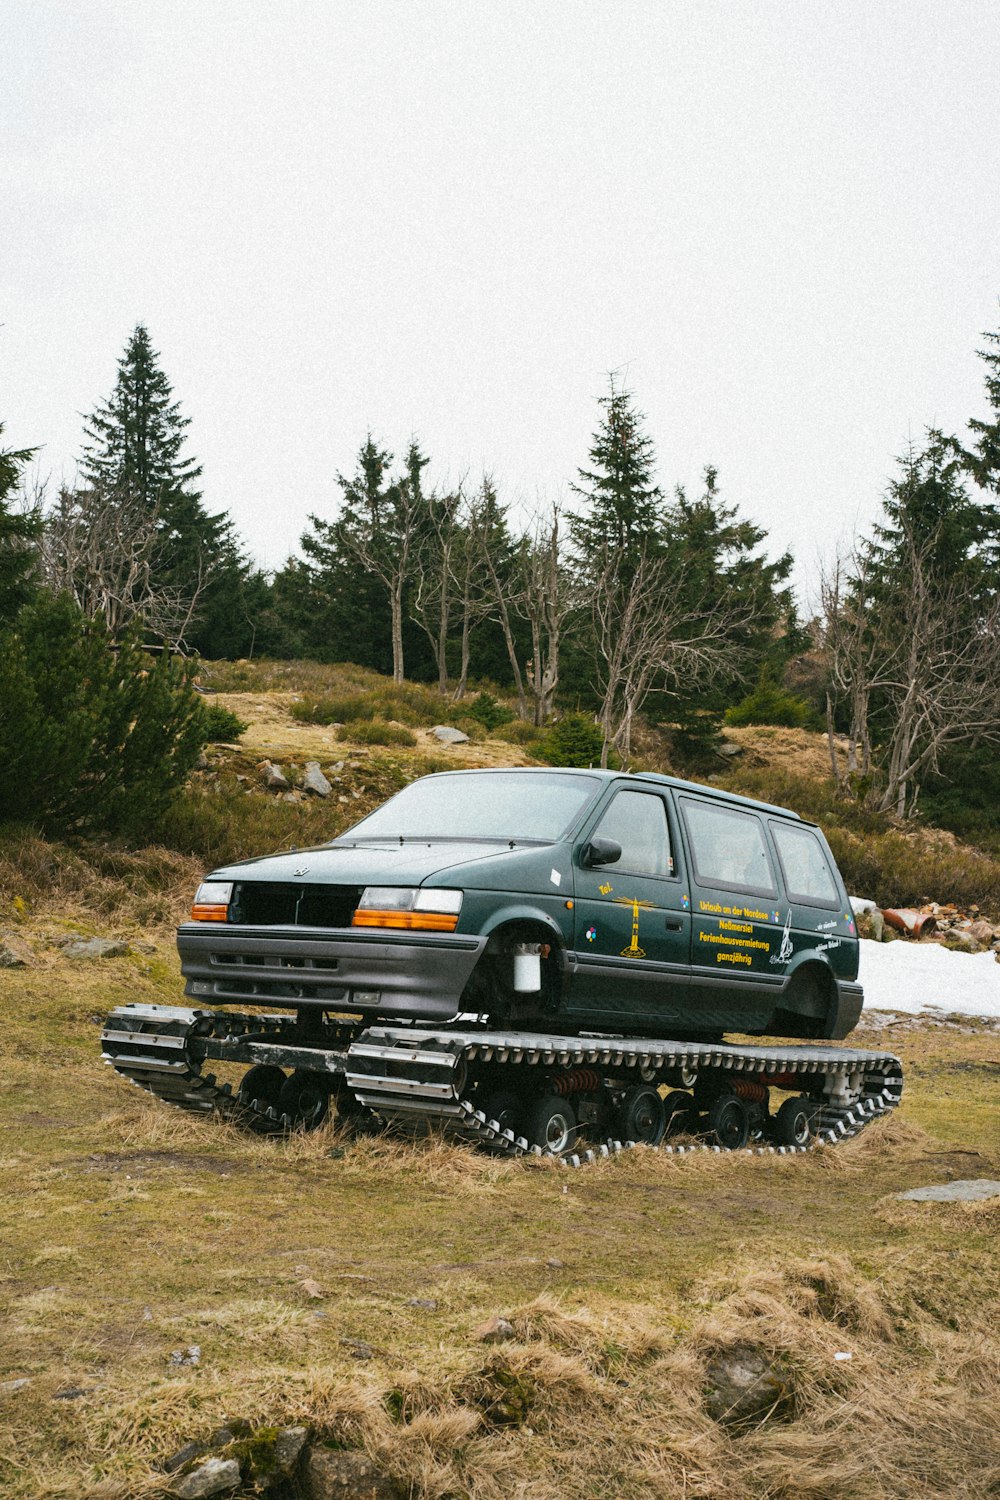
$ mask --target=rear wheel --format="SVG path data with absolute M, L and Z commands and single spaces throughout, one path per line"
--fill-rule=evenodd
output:
M 239 1085 L 238 1096 L 240 1102 L 248 1106 L 257 1105 L 262 1110 L 272 1107 L 278 1109 L 280 1093 L 287 1080 L 284 1072 L 278 1066 L 258 1064 L 250 1068 L 244 1075 Z
M 771 1128 L 774 1139 L 779 1145 L 802 1147 L 808 1145 L 811 1135 L 812 1106 L 808 1100 L 800 1097 L 786 1099 L 779 1108 L 772 1121 Z
M 628 1088 L 619 1104 L 617 1114 L 617 1123 L 623 1140 L 658 1146 L 662 1139 L 667 1125 L 667 1117 L 663 1100 L 655 1088 L 648 1085 L 639 1085 Z
M 719 1145 L 728 1150 L 739 1150 L 746 1146 L 750 1130 L 750 1117 L 743 1100 L 732 1094 L 722 1094 L 714 1101 L 708 1113 L 708 1125 Z
M 549 1094 L 537 1100 L 528 1109 L 525 1132 L 529 1145 L 537 1145 L 548 1154 L 559 1155 L 568 1149 L 575 1136 L 577 1125 L 575 1112 L 567 1100 Z
M 519 1132 L 519 1124 L 523 1110 L 523 1101 L 512 1090 L 496 1090 L 486 1096 L 481 1106 L 488 1122 L 496 1122 L 501 1130 L 510 1129 L 516 1136 Z

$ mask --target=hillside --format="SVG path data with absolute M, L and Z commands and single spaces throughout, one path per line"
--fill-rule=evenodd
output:
M 176 848 L 127 851 L 47 843 L 21 831 L 0 846 L 0 983 L 2 1284 L 7 1318 L 0 1336 L 0 1494 L 13 1500 L 124 1500 L 171 1490 L 162 1463 L 188 1442 L 216 1438 L 218 1453 L 271 1483 L 275 1428 L 305 1424 L 313 1435 L 310 1475 L 270 1494 L 486 1500 L 648 1500 L 677 1496 L 822 1500 L 996 1493 L 995 1395 L 1000 1374 L 1000 1320 L 992 1265 L 999 1202 L 900 1202 L 899 1192 L 956 1178 L 1000 1178 L 996 1030 L 973 1019 L 873 1026 L 864 1041 L 900 1052 L 909 1080 L 902 1110 L 855 1142 L 800 1158 L 665 1155 L 644 1150 L 583 1170 L 493 1159 L 440 1141 L 354 1140 L 332 1128 L 282 1142 L 252 1140 L 214 1121 L 182 1117 L 133 1090 L 99 1063 L 99 1024 L 109 1007 L 134 999 L 176 1005 L 182 996 L 171 931 L 204 867 L 221 857 L 329 837 L 415 773 L 450 766 L 531 762 L 531 748 L 438 712 L 429 722 L 468 724 L 472 739 L 456 746 L 438 744 L 412 703 L 394 703 L 414 745 L 373 745 L 292 715 L 303 696 L 391 689 L 344 684 L 317 668 L 312 682 L 242 681 L 226 666 L 211 699 L 250 723 L 240 740 L 211 747 L 173 821 Z M 719 766 L 723 777 L 815 788 L 816 737 L 745 729 L 729 736 L 744 752 Z M 749 1413 L 739 1422 L 722 1368 L 735 1362 L 756 1370 Z M 301 788 L 307 762 L 318 761 L 331 786 L 325 798 Z M 268 791 L 264 763 L 281 766 L 290 786 Z

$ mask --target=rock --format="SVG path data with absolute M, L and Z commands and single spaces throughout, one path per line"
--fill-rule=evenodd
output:
M 241 1483 L 241 1472 L 239 1463 L 230 1459 L 211 1458 L 175 1482 L 169 1493 L 179 1500 L 203 1500 L 235 1488 Z
M 471 1337 L 478 1342 L 489 1343 L 496 1343 L 508 1341 L 514 1338 L 514 1329 L 509 1320 L 497 1315 L 483 1322 L 472 1331 Z
M 206 1444 L 198 1441 L 190 1441 L 162 1462 L 165 1471 L 171 1473 L 176 1472 L 203 1455 L 206 1451 Z
M 345 763 L 342 759 L 327 768 L 328 772 L 332 775 L 336 776 L 343 771 Z
M 943 946 L 953 951 L 960 952 L 974 952 L 979 951 L 980 946 L 969 930 L 954 928 L 950 928 L 943 940 Z
M 736 757 L 743 753 L 744 747 L 733 742 L 725 741 L 717 747 L 717 753 L 721 756 L 728 758 Z
M 285 790 L 289 788 L 289 783 L 280 767 L 267 759 L 260 767 L 266 788 L 276 790 Z
M 564 1268 L 564 1262 L 560 1259 L 556 1257 L 550 1257 L 546 1262 L 547 1268 L 554 1269 L 560 1269 Z
M 296 790 L 290 790 L 281 794 L 281 798 L 284 802 L 296 804 L 300 802 L 301 798 L 299 794 Z
M 309 1452 L 303 1476 L 303 1492 L 307 1500 L 399 1500 L 404 1491 L 394 1481 L 377 1469 L 374 1463 L 362 1453 L 351 1451 L 336 1451 L 313 1446 Z
M 89 1394 L 88 1388 L 77 1387 L 67 1387 L 54 1392 L 52 1400 L 77 1400 Z
M 199 1364 L 201 1355 L 200 1346 L 193 1345 L 186 1348 L 172 1351 L 169 1357 L 169 1363 L 174 1366 L 195 1366 Z
M 280 1429 L 274 1447 L 274 1463 L 276 1471 L 285 1477 L 291 1476 L 298 1464 L 309 1435 L 309 1430 L 305 1425 Z
M 324 798 L 330 795 L 332 787 L 317 762 L 307 762 L 301 783 L 304 790 Z
M 789 1419 L 794 1413 L 794 1398 L 787 1378 L 766 1350 L 748 1343 L 737 1343 L 714 1354 L 709 1360 L 706 1371 L 705 1408 L 713 1419 L 728 1426 L 739 1426 L 760 1423 L 770 1418 Z
M 199 755 L 195 764 L 195 769 L 202 771 L 207 769 L 210 763 L 208 758 L 203 750 Z
M 11 969 L 28 967 L 32 961 L 31 950 L 20 940 L 12 938 L 5 938 L 0 944 L 0 969 Z
M 941 1202 L 950 1201 L 960 1201 L 973 1202 L 1000 1197 L 1000 1181 L 985 1179 L 969 1179 L 917 1188 L 896 1195 L 900 1200 Z
M 76 959 L 100 959 L 124 956 L 130 951 L 128 942 L 96 938 L 72 941 L 63 946 L 63 953 L 68 957 Z
M 325 1294 L 322 1288 L 315 1280 L 307 1278 L 300 1283 L 300 1287 L 310 1299 L 319 1299 L 324 1298 Z
M 881 942 L 885 940 L 885 920 L 881 911 L 876 909 L 867 914 L 867 920 L 870 926 L 871 934 L 874 941 Z
M 437 725 L 433 727 L 430 732 L 442 743 L 455 744 L 468 742 L 469 736 L 454 727 Z
M 968 930 L 971 936 L 979 943 L 988 947 L 993 941 L 996 935 L 991 924 L 983 919 L 978 919 L 973 922 Z
M 375 1355 L 375 1349 L 366 1341 L 343 1338 L 340 1341 L 342 1345 L 350 1350 L 351 1357 L 357 1360 L 365 1361 L 373 1359 Z
M 31 1378 L 23 1377 L 8 1381 L 0 1384 L 0 1396 L 9 1394 L 13 1394 L 31 1386 L 32 1382 Z
M 436 1299 L 424 1298 L 410 1298 L 407 1305 L 432 1311 L 437 1309 L 438 1303 Z

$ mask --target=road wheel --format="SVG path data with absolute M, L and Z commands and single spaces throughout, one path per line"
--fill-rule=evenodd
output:
M 575 1112 L 567 1100 L 553 1095 L 547 1095 L 535 1101 L 528 1109 L 525 1127 L 525 1135 L 530 1145 L 538 1145 L 546 1154 L 559 1155 L 569 1148 L 575 1138 L 577 1123 Z
M 708 1114 L 708 1127 L 715 1137 L 719 1145 L 728 1150 L 739 1150 L 746 1146 L 749 1137 L 750 1125 L 749 1115 L 743 1100 L 732 1094 L 722 1094 L 712 1104 Z
M 771 1130 L 775 1142 L 781 1145 L 803 1147 L 808 1145 L 811 1135 L 811 1121 L 813 1108 L 809 1100 L 800 1097 L 785 1099 L 771 1122 Z
M 512 1090 L 495 1090 L 486 1096 L 481 1106 L 488 1122 L 496 1121 L 501 1130 L 511 1129 L 516 1136 L 520 1133 L 519 1124 L 524 1111 L 523 1102 Z
M 307 1070 L 296 1070 L 285 1082 L 280 1092 L 277 1106 L 279 1114 L 287 1114 L 295 1126 L 309 1130 L 314 1129 L 322 1122 L 329 1110 L 330 1086 L 323 1075 Z
M 690 1093 L 680 1090 L 673 1090 L 667 1094 L 664 1100 L 665 1133 L 668 1137 L 680 1134 L 696 1133 L 699 1119 L 698 1110 Z
M 617 1124 L 623 1141 L 631 1141 L 657 1146 L 662 1140 L 667 1124 L 667 1117 L 663 1100 L 655 1088 L 645 1084 L 631 1087 L 626 1091 L 618 1107 Z
M 256 1101 L 262 1111 L 271 1106 L 277 1109 L 281 1091 L 286 1082 L 286 1075 L 278 1066 L 258 1064 L 252 1067 L 245 1073 L 240 1083 L 238 1093 L 239 1102 L 250 1107 Z

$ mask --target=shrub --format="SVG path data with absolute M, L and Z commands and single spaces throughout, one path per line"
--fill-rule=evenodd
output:
M 205 743 L 221 742 L 231 742 L 239 739 L 249 726 L 232 711 L 217 703 L 202 703 L 202 738 Z
M 589 714 L 575 712 L 566 714 L 545 731 L 538 743 L 538 751 L 542 758 L 553 766 L 584 767 L 600 764 L 604 733 Z
M 396 724 L 374 721 L 356 720 L 344 724 L 339 732 L 339 739 L 369 745 L 398 746 L 413 747 L 418 742 L 411 730 Z
M 735 705 L 726 709 L 724 717 L 726 724 L 735 727 L 747 725 L 769 725 L 820 730 L 823 723 L 814 707 L 804 699 L 790 692 L 777 683 L 772 676 L 763 673 L 754 689 Z
M 508 706 L 502 703 L 487 691 L 481 691 L 472 704 L 462 708 L 462 716 L 478 721 L 486 730 L 491 732 L 515 719 L 515 714 Z
M 0 820 L 17 817 L 52 830 L 141 830 L 155 820 L 183 784 L 203 744 L 203 709 L 190 683 L 194 664 L 177 661 L 164 652 L 154 659 L 143 651 L 134 633 L 114 646 L 103 623 L 86 620 L 69 596 L 42 594 L 20 612 L 13 627 L 0 638 L 0 758 L 5 772 L 0 783 Z
M 348 695 L 317 698 L 312 696 L 306 696 L 291 705 L 291 712 L 293 717 L 302 722 L 325 725 L 374 719 L 377 707 L 368 693 L 357 693 Z
M 515 718 L 509 722 L 499 726 L 495 733 L 496 738 L 508 743 L 529 747 L 534 745 L 538 740 L 542 732 L 538 727 L 526 720 Z

